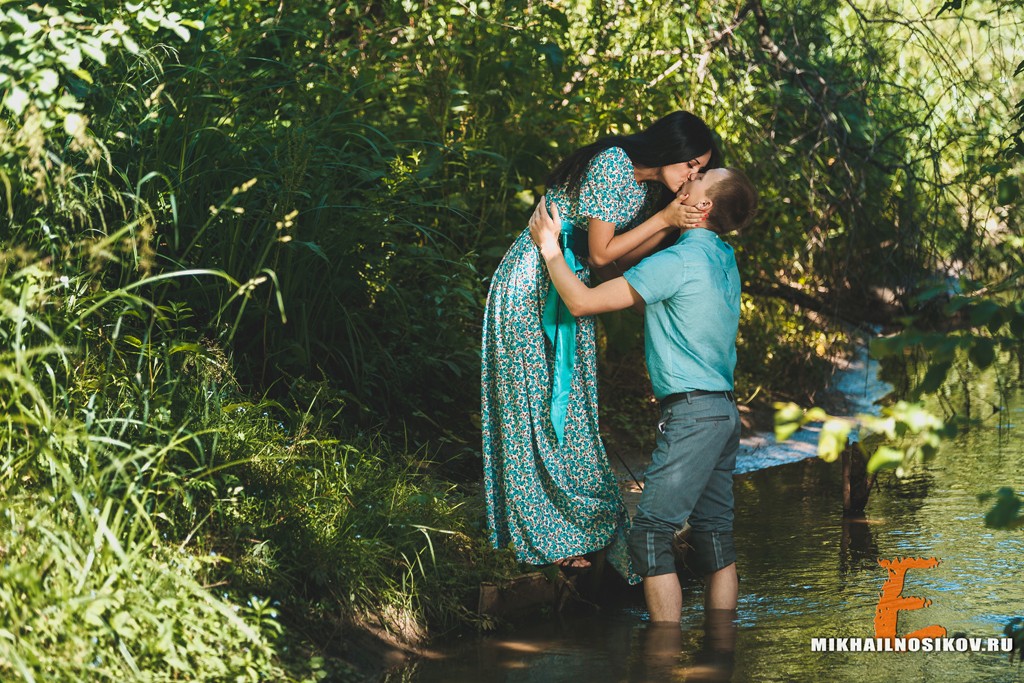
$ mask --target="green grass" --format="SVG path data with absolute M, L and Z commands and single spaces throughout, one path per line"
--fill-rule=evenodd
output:
M 7 246 L 0 276 L 0 374 L 3 421 L 0 430 L 0 611 L 0 678 L 33 681 L 122 680 L 298 680 L 350 670 L 334 658 L 338 644 L 303 635 L 312 621 L 328 619 L 339 629 L 370 620 L 390 629 L 406 619 L 429 627 L 436 633 L 479 621 L 470 608 L 479 580 L 512 572 L 512 560 L 485 547 L 479 500 L 430 475 L 426 454 L 397 451 L 370 435 L 343 434 L 335 420 L 346 399 L 327 385 L 297 382 L 285 401 L 246 396 L 232 376 L 230 358 L 191 327 L 189 307 L 170 303 L 157 305 L 138 295 L 168 281 L 171 275 L 143 277 L 108 291 L 102 273 L 83 266 L 96 250 L 111 250 L 111 240 L 68 247 L 59 262 L 40 262 Z M 216 274 L 176 274 L 182 279 Z

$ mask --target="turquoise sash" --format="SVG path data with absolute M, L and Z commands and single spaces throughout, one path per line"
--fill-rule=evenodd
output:
M 568 404 L 576 352 L 576 342 L 577 320 L 571 314 L 552 283 L 549 288 L 545 302 L 542 322 L 546 336 L 553 346 L 554 362 L 551 401 L 551 418 L 559 445 L 563 442 Z M 571 270 L 578 276 L 587 268 L 576 256 L 574 252 L 573 228 L 570 223 L 563 221 L 560 241 L 565 259 Z

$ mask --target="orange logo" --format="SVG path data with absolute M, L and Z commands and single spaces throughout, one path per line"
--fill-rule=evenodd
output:
M 906 572 L 910 569 L 929 569 L 937 567 L 940 561 L 935 558 L 898 558 L 894 560 L 878 559 L 879 564 L 888 570 L 888 577 L 883 587 L 877 607 L 874 622 L 876 638 L 897 638 L 897 623 L 899 611 L 906 611 L 922 609 L 931 605 L 933 601 L 920 597 L 905 597 L 901 595 L 903 589 Z M 910 633 L 905 637 L 909 639 L 937 638 L 945 636 L 947 632 L 943 626 L 932 625 Z

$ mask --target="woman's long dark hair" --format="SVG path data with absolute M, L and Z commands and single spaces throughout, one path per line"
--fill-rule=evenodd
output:
M 549 175 L 546 182 L 548 187 L 563 185 L 570 197 L 577 197 L 589 164 L 596 155 L 610 147 L 621 147 L 635 166 L 654 168 L 689 161 L 711 151 L 711 157 L 705 169 L 721 167 L 721 154 L 712 132 L 703 120 L 689 112 L 676 111 L 658 120 L 644 131 L 629 135 L 606 136 L 574 152 L 560 162 Z M 671 201 L 671 191 L 663 194 L 663 202 Z

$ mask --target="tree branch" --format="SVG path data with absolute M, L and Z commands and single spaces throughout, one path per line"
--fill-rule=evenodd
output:
M 869 325 L 888 325 L 896 323 L 898 317 L 907 314 L 902 308 L 884 301 L 869 293 L 853 297 L 851 292 L 849 297 L 833 296 L 833 301 L 822 300 L 792 286 L 760 281 L 752 281 L 744 285 L 743 291 L 754 296 L 784 300 L 806 309 L 840 321 L 861 329 L 868 329 Z M 856 300 L 862 303 L 858 310 L 853 310 L 848 306 L 841 306 L 844 297 L 847 301 Z

